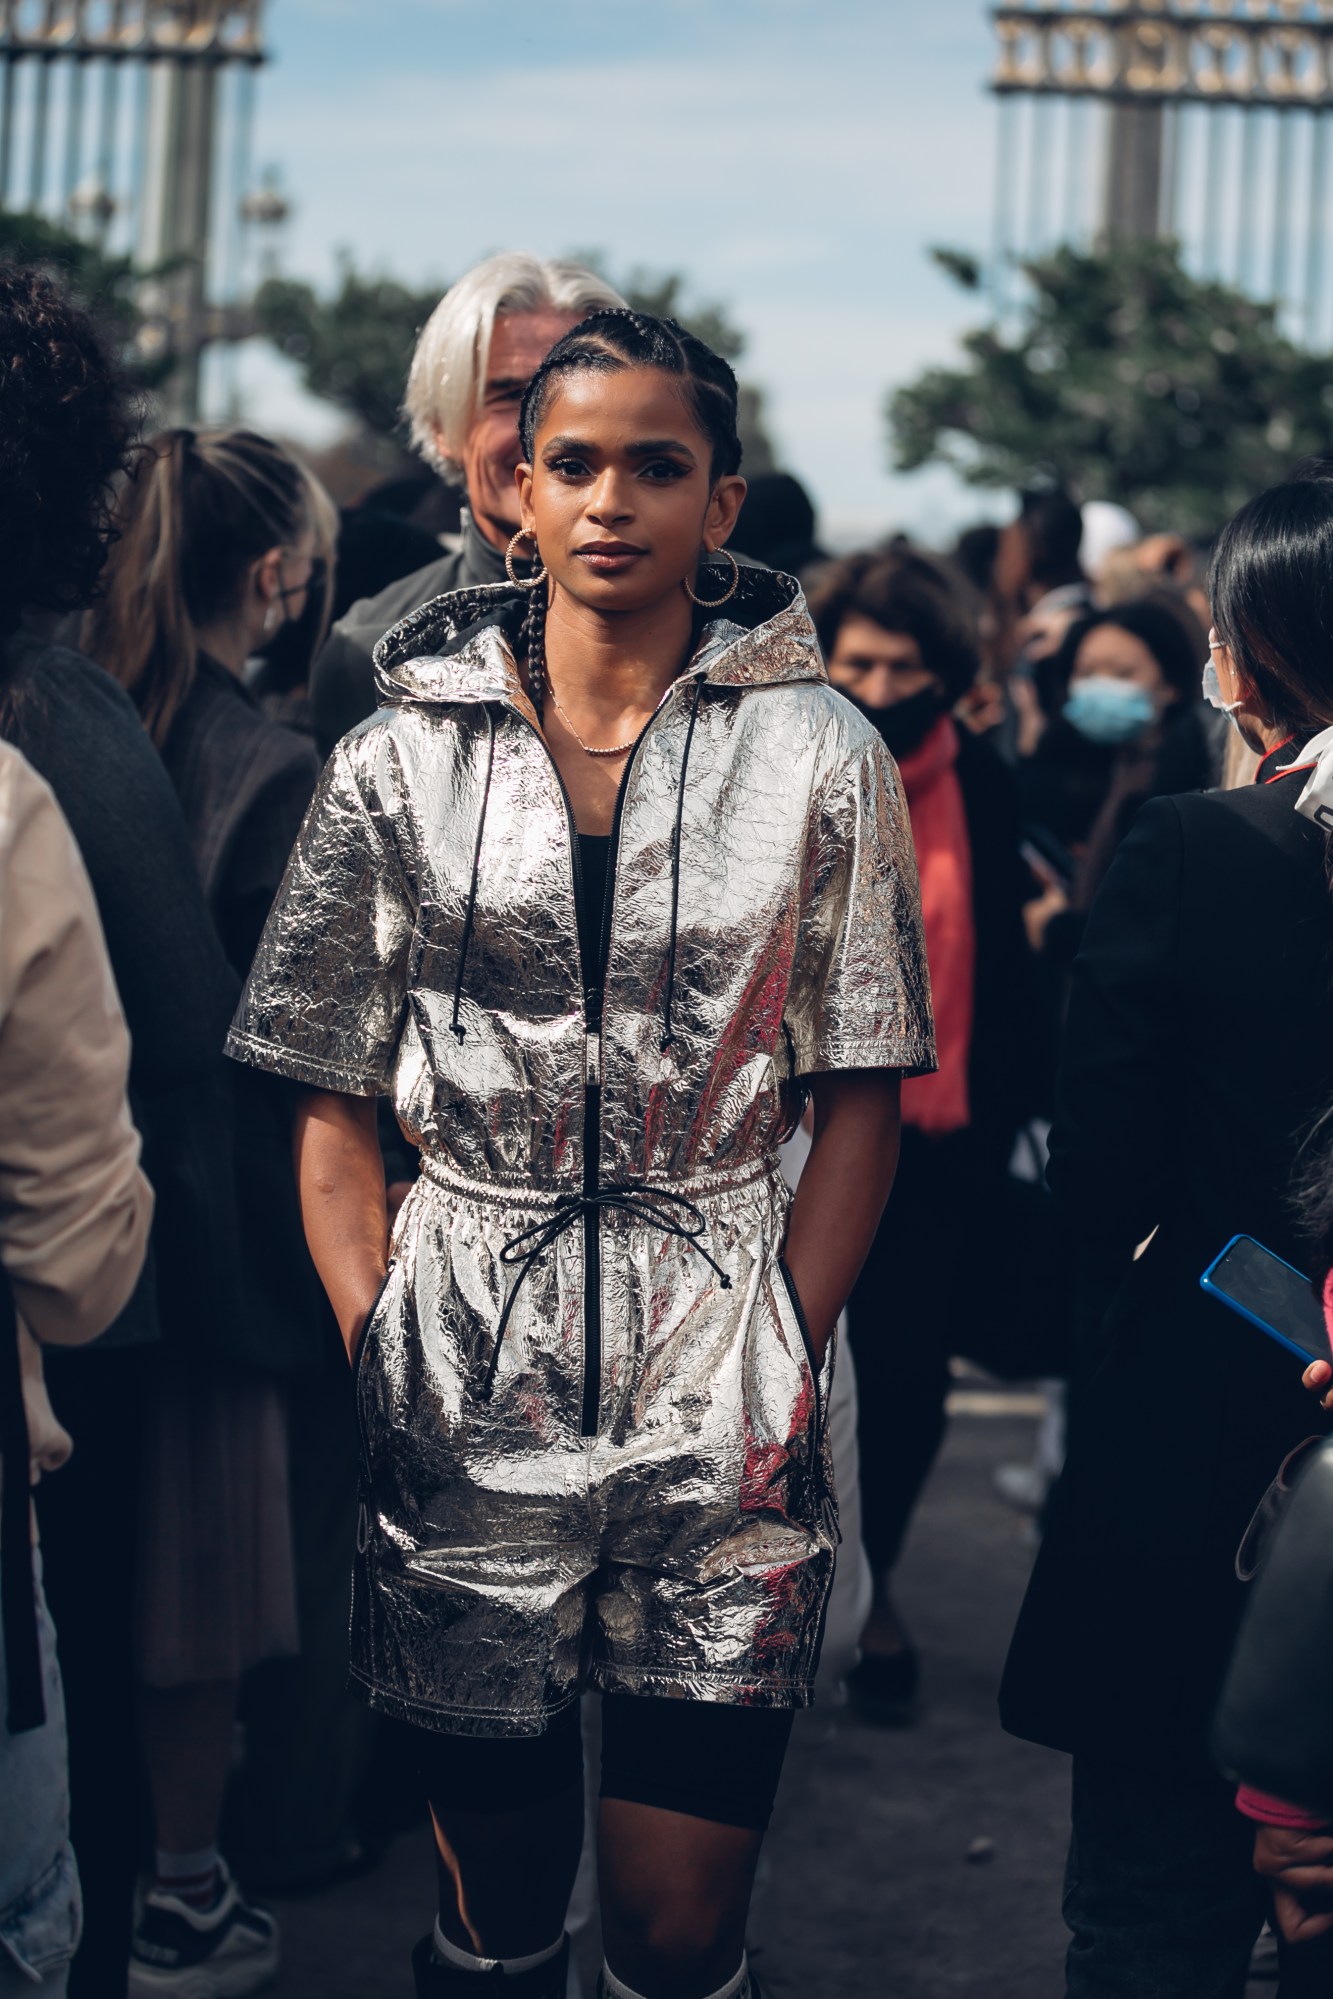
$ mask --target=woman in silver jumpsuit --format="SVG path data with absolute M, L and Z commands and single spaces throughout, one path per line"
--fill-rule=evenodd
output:
M 743 1953 L 747 1899 L 794 1709 L 809 1703 L 838 1532 L 823 1431 L 835 1322 L 877 1225 L 896 1161 L 899 1078 L 933 1066 L 933 1034 L 912 849 L 897 772 L 874 730 L 829 686 L 799 588 L 789 577 L 711 557 L 726 541 L 743 495 L 732 370 L 677 326 L 624 311 L 596 314 L 551 350 L 522 410 L 521 518 L 543 564 L 537 589 L 482 587 L 428 603 L 387 635 L 376 655 L 383 709 L 335 750 L 293 859 L 232 1033 L 232 1053 L 307 1085 L 296 1150 L 308 1239 L 355 1363 L 364 1459 L 352 1630 L 354 1683 L 371 1703 L 417 1731 L 440 1860 L 440 1917 L 414 1958 L 420 1994 L 564 1993 L 563 1918 L 582 1833 L 579 1691 L 604 1696 L 599 1861 L 609 1999 L 738 1999 L 754 1990 Z M 422 1175 L 388 1236 L 373 1104 L 385 1092 L 423 1155 Z M 777 1147 L 806 1093 L 815 1105 L 813 1154 L 794 1202 L 778 1173 Z

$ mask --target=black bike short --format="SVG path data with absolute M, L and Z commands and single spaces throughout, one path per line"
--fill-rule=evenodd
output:
M 602 1695 L 602 1757 L 600 1795 L 757 1831 L 768 1826 L 793 1722 L 793 1711 L 621 1694 Z M 428 1798 L 435 1808 L 490 1813 L 518 1811 L 549 1799 L 583 1781 L 583 1748 L 578 1705 L 565 1708 L 539 1737 L 497 1739 L 451 1736 L 412 1728 L 414 1757 Z

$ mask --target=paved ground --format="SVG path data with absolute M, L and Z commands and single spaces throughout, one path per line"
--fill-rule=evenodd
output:
M 904 1564 L 900 1599 L 928 1662 L 928 1708 L 918 1729 L 901 1734 L 868 1729 L 848 1716 L 811 1717 L 790 1763 L 752 1924 L 757 1963 L 772 1999 L 1061 1999 L 1064 1934 L 1059 1915 L 1067 1782 L 1065 1759 L 1005 1738 L 994 1719 L 995 1688 L 1030 1560 L 1023 1521 L 995 1498 L 991 1476 L 999 1462 L 1028 1455 L 1034 1425 L 1013 1415 L 957 1415 Z M 425 1834 L 402 1838 L 375 1874 L 318 1898 L 278 1903 L 287 1948 L 277 1999 L 410 1999 L 407 1951 L 427 1925 L 435 1883 Z M 1272 1999 L 1269 1985 L 1251 1987 L 1252 1999 Z M 979 1841 L 989 1842 L 987 1859 L 972 1857 Z
M 928 1706 L 916 1730 L 890 1734 L 843 1718 L 828 1743 L 799 1754 L 771 1851 L 771 1874 L 755 1927 L 774 1993 L 847 1995 L 847 1999 L 941 1999 L 986 1994 L 988 1999 L 1059 1999 L 1064 1941 L 1058 1889 L 1066 1831 L 1066 1759 L 1004 1737 L 995 1720 L 995 1690 L 1031 1557 L 1022 1519 L 996 1500 L 991 1480 L 998 1462 L 1028 1455 L 1033 1426 L 1019 1419 L 957 1417 L 906 1557 L 899 1600 L 926 1660 Z M 986 1861 L 968 1857 L 978 1841 L 990 1842 Z M 812 1919 L 798 1912 L 808 1893 Z
M 886 1734 L 839 1716 L 834 1727 L 815 1716 L 792 1761 L 754 1917 L 757 1962 L 775 1999 L 956 1999 L 1060 1999 L 1063 1934 L 1058 1915 L 1066 1778 L 1063 1759 L 1008 1740 L 995 1725 L 993 1694 L 1030 1557 L 1021 1519 L 998 1502 L 990 1484 L 995 1464 L 1027 1453 L 1033 1425 L 1017 1417 L 957 1417 L 906 1560 L 900 1595 L 927 1660 L 929 1705 L 918 1730 Z M 408 1837 L 375 1874 L 318 1898 L 279 1904 L 287 1951 L 277 1999 L 408 1999 L 406 1953 L 426 1925 L 434 1878 L 426 1839 Z M 968 1859 L 977 1840 L 992 1842 L 990 1860 Z

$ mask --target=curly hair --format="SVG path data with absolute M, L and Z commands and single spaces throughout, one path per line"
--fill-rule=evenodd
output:
M 0 543 L 6 554 L 0 577 L 0 638 L 14 632 L 28 607 L 70 612 L 94 599 L 110 544 L 115 481 L 130 465 L 140 420 L 136 397 L 97 324 L 50 275 L 25 265 L 0 266 Z

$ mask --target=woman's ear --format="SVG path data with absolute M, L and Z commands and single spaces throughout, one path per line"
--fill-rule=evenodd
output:
M 533 481 L 533 469 L 530 463 L 523 462 L 516 467 L 515 476 L 523 532 L 531 537 L 534 529 L 531 501 Z
M 271 605 L 277 601 L 283 586 L 282 579 L 283 547 L 275 546 L 266 552 L 252 567 L 256 592 L 265 605 Z
M 730 475 L 717 481 L 711 494 L 704 524 L 704 537 L 707 548 L 712 552 L 724 545 L 734 530 L 747 490 L 746 481 L 738 475 Z

